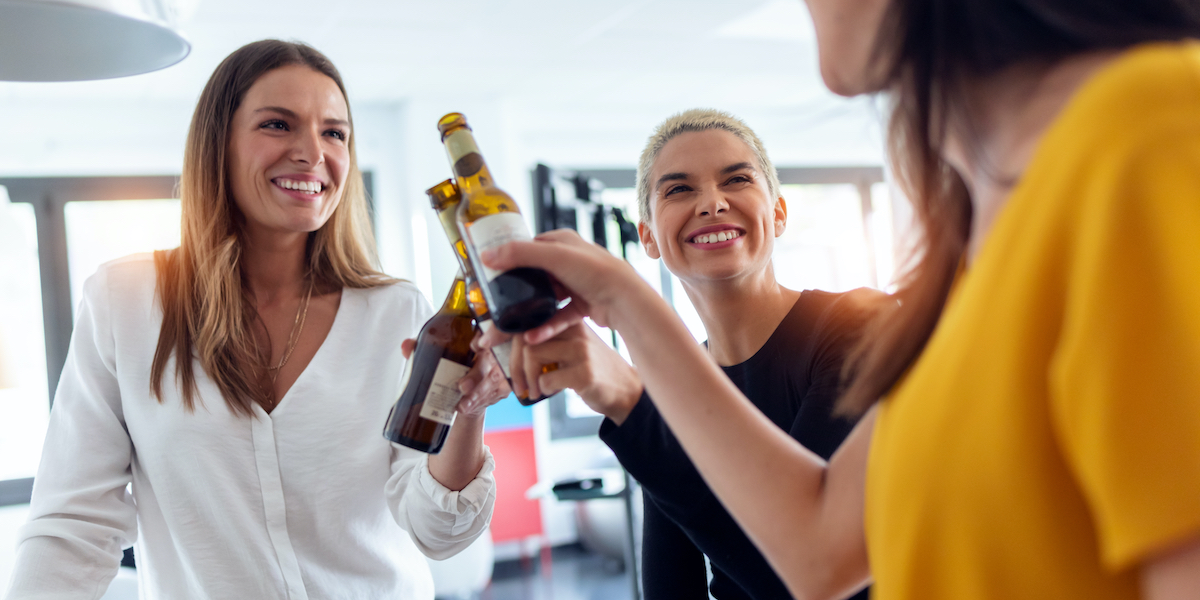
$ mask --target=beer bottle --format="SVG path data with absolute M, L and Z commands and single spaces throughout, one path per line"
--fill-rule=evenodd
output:
M 479 257 L 483 251 L 500 246 L 511 241 L 532 239 L 528 228 L 511 196 L 496 187 L 463 115 L 451 112 L 440 119 L 438 127 L 463 198 L 456 214 L 457 225 L 470 262 L 477 277 L 496 326 L 507 333 L 519 333 L 545 323 L 555 313 L 557 302 L 548 274 L 539 269 L 524 267 L 498 272 L 483 265 Z
M 439 220 L 458 260 L 466 281 L 469 307 L 475 318 L 479 329 L 485 333 L 494 326 L 488 306 L 470 263 L 465 246 L 457 227 L 456 214 L 461 195 L 453 181 L 447 180 L 434 186 L 426 191 L 433 209 L 437 212 Z M 510 366 L 513 343 L 509 340 L 492 348 L 493 354 L 510 386 L 513 390 Z M 518 396 L 519 403 L 528 406 L 546 398 L 531 399 L 527 396 Z
M 456 415 L 456 407 L 462 395 L 457 388 L 457 383 L 469 370 L 474 360 L 474 354 L 470 347 L 473 336 L 472 318 L 468 305 L 466 284 L 461 270 L 454 281 L 450 292 L 440 310 L 424 324 L 417 338 L 416 346 L 406 365 L 400 397 L 389 415 L 383 434 L 389 440 L 420 451 L 435 454 L 440 451 Z

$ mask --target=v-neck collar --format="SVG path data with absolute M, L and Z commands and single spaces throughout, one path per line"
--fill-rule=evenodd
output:
M 258 403 L 253 403 L 256 417 L 272 419 L 280 415 L 285 410 L 297 387 L 310 377 L 309 373 L 330 351 L 326 349 L 331 343 L 337 344 L 344 328 L 342 324 L 348 317 L 344 317 L 348 302 L 357 301 L 358 297 L 349 288 L 344 288 L 340 291 L 341 296 L 331 328 L 313 356 L 273 409 L 269 412 Z

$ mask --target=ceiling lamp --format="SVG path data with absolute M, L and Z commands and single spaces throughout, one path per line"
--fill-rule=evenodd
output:
M 175 16 L 165 0 L 0 0 L 0 81 L 72 81 L 114 78 L 144 73 L 168 67 L 182 60 L 190 52 L 190 44 L 170 24 Z

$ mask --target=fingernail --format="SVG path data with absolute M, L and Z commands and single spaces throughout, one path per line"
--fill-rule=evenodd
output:
M 480 253 L 480 260 L 486 264 L 491 262 L 496 256 L 497 251 L 494 249 L 487 249 Z
M 465 395 L 470 393 L 475 387 L 474 383 L 469 380 L 465 380 L 460 382 L 458 387 L 460 392 Z

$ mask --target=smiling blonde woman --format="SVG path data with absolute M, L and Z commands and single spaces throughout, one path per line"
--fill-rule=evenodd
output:
M 787 209 L 774 167 L 757 135 L 744 122 L 720 110 L 694 109 L 671 116 L 655 129 L 642 154 L 637 174 L 641 240 L 649 257 L 660 258 L 682 284 L 709 334 L 705 347 L 725 375 L 776 428 L 821 457 L 830 457 L 853 427 L 856 420 L 832 415 L 844 360 L 881 294 L 866 289 L 847 293 L 789 290 L 776 281 L 772 255 L 776 238 L 787 229 Z M 642 560 L 643 587 L 647 600 L 699 598 L 771 600 L 788 596 L 786 586 L 706 484 L 646 392 L 637 372 L 583 324 L 576 324 L 536 347 L 517 342 L 522 351 L 514 354 L 514 386 L 528 385 L 541 395 L 572 387 L 595 410 L 607 416 L 598 433 L 624 466 L 641 483 L 645 508 Z M 559 369 L 542 375 L 529 367 L 557 361 Z M 705 556 L 712 566 L 711 582 L 706 576 Z

